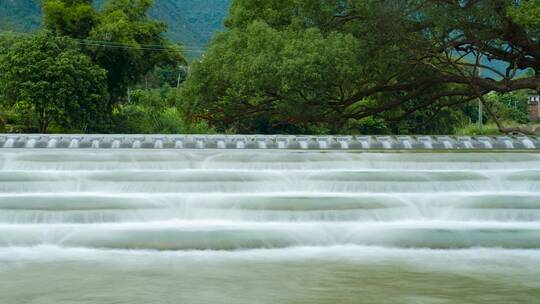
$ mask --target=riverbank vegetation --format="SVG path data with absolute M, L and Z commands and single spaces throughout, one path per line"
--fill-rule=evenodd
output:
M 540 26 L 534 13 L 540 9 L 540 1 L 453 1 L 407 0 L 399 1 L 345 0 L 322 1 L 302 0 L 271 1 L 233 0 L 223 31 L 215 35 L 202 58 L 187 62 L 183 48 L 164 37 L 167 25 L 147 17 L 152 0 L 109 0 L 102 9 L 96 10 L 91 0 L 49 0 L 43 2 L 44 30 L 30 35 L 0 34 L 0 110 L 4 128 L 12 132 L 195 133 L 218 132 L 222 133 L 373 134 L 441 134 L 532 133 L 537 132 L 529 119 L 528 95 L 540 89 Z M 478 129 L 480 116 L 484 125 L 496 127 Z M 479 103 L 484 110 L 478 115 Z

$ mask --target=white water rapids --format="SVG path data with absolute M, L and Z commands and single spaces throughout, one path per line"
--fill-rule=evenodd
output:
M 134 149 L 95 150 L 59 149 L 3 149 L 0 153 L 0 303 L 362 303 L 532 303 L 540 297 L 540 153 L 371 153 L 228 150 L 156 150 Z

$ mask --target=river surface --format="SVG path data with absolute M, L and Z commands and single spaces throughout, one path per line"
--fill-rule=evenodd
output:
M 166 150 L 0 149 L 0 303 L 77 304 L 246 303 L 420 303 L 538 303 L 540 296 L 540 153 L 371 153 L 271 151 Z

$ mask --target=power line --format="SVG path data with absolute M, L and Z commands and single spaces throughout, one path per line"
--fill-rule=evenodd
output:
M 162 45 L 146 44 L 140 44 L 136 46 L 124 43 L 110 41 L 87 39 L 81 39 L 69 37 L 65 36 L 68 38 L 81 44 L 91 46 L 101 47 L 105 48 L 124 49 L 144 50 L 149 51 L 162 51 L 162 52 L 171 50 L 167 47 Z M 179 46 L 183 49 L 189 51 L 197 51 L 204 52 L 206 49 L 206 47 L 199 45 L 188 45 L 180 44 Z M 0 34 L 13 34 L 16 36 L 28 36 L 32 35 L 31 33 L 17 32 L 10 31 L 0 30 Z
M 157 47 L 149 47 L 145 45 L 136 46 L 126 45 L 107 44 L 103 43 L 97 43 L 92 41 L 84 40 L 80 40 L 79 43 L 84 45 L 102 47 L 108 48 L 125 49 L 147 50 L 152 51 L 168 51 L 169 49 L 165 47 L 155 48 Z M 185 50 L 198 51 L 205 51 L 205 48 L 201 47 L 183 47 L 181 48 Z
M 63 37 L 71 39 L 71 40 L 75 40 L 85 42 L 100 43 L 110 45 L 116 45 L 120 46 L 133 47 L 132 45 L 125 43 L 112 41 L 92 39 L 83 39 L 75 38 L 67 36 L 56 36 L 59 37 Z M 14 34 L 17 36 L 32 36 L 33 34 L 32 33 L 22 32 L 9 31 L 5 30 L 0 30 L 0 33 L 9 34 Z M 195 48 L 205 48 L 206 45 L 200 44 L 194 44 L 190 45 L 181 43 L 180 46 L 185 46 Z M 163 45 L 151 44 L 139 44 L 142 46 L 152 48 L 152 47 L 157 48 L 164 48 L 164 46 Z

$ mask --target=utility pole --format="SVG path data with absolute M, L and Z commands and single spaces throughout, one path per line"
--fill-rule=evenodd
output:
M 537 97 L 536 95 L 537 104 L 536 102 L 538 111 L 537 119 L 540 118 L 540 90 L 537 91 Z
M 483 128 L 483 105 L 481 100 L 479 98 L 478 105 L 478 126 L 480 129 Z
M 189 74 L 189 71 L 190 67 L 188 66 L 179 66 L 179 73 L 178 75 L 176 88 L 178 89 L 180 85 L 181 78 L 182 72 L 186 74 L 186 78 Z
M 178 89 L 180 85 L 181 75 L 180 69 L 181 70 L 182 70 L 182 66 L 179 67 L 179 71 L 178 75 L 176 88 Z
M 479 97 L 478 104 L 478 126 L 481 130 L 483 127 L 483 106 L 482 101 Z M 481 67 L 478 67 L 477 71 L 478 75 L 476 76 L 482 77 L 482 69 Z M 482 54 L 478 55 L 480 56 L 479 61 L 478 60 L 480 66 L 482 65 Z

